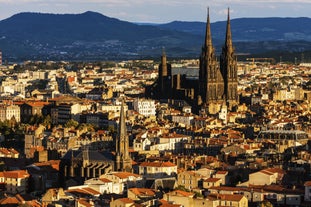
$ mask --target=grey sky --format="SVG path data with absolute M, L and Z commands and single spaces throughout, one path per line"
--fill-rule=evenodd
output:
M 206 8 L 210 7 L 210 16 L 212 22 L 218 21 L 226 19 L 227 8 L 230 7 L 230 12 L 231 18 L 250 17 L 311 17 L 311 0 L 0 0 L 0 19 L 5 19 L 17 13 L 22 12 L 65 13 L 82 13 L 86 11 L 93 11 L 101 13 L 105 15 L 123 20 L 134 22 L 143 22 L 164 23 L 176 20 L 187 21 L 205 21 L 206 17 Z

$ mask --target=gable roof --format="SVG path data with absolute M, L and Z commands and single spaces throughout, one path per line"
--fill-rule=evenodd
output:
M 151 189 L 147 188 L 131 188 L 127 190 L 130 191 L 136 195 L 139 196 L 153 196 L 155 195 L 155 191 Z
M 219 200 L 234 201 L 239 201 L 245 196 L 238 194 L 209 194 L 208 198 L 212 199 L 213 200 Z
M 140 164 L 140 166 L 145 167 L 175 167 L 177 166 L 173 163 L 168 161 L 169 162 L 159 162 L 155 161 L 157 162 L 144 162 Z
M 31 175 L 25 170 L 15 170 L 13 171 L 6 171 L 0 172 L 0 177 L 11 178 L 16 178 L 14 179 L 21 178 L 27 178 Z

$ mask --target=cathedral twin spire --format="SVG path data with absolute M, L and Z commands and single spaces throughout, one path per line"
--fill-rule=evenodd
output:
M 206 26 L 205 43 L 205 48 L 213 48 L 212 41 L 211 29 L 210 25 L 210 21 L 209 8 L 207 8 L 207 22 Z M 230 11 L 228 7 L 227 23 L 226 28 L 226 29 L 225 47 L 227 47 L 229 49 L 233 49 L 232 40 L 231 28 L 230 19 Z
M 199 87 L 199 93 L 198 100 L 202 100 L 201 104 L 208 105 L 211 103 L 216 103 L 223 102 L 224 97 L 228 102 L 228 99 L 235 99 L 236 102 L 237 86 L 237 81 L 233 80 L 232 77 L 236 77 L 236 62 L 233 58 L 234 48 L 233 50 L 232 40 L 230 20 L 229 7 L 228 9 L 228 13 L 226 29 L 226 36 L 225 43 L 222 49 L 222 53 L 220 59 L 219 66 L 215 55 L 215 51 L 212 44 L 212 39 L 210 22 L 209 9 L 207 11 L 207 20 L 206 27 L 205 40 L 200 60 Z M 228 87 L 233 87 L 229 91 Z

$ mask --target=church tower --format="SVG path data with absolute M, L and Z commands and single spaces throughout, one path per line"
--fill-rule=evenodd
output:
M 120 113 L 119 127 L 117 136 L 116 141 L 116 157 L 115 170 L 118 171 L 124 171 L 131 172 L 132 170 L 132 161 L 129 154 L 129 140 L 126 127 L 125 117 L 124 104 L 124 100 L 122 100 L 122 103 Z
M 220 58 L 220 62 L 221 72 L 224 79 L 224 93 L 228 104 L 230 109 L 234 106 L 238 104 L 238 95 L 237 88 L 238 84 L 237 73 L 237 62 L 236 57 L 234 53 L 234 47 L 233 49 L 231 30 L 230 20 L 229 7 L 228 9 L 228 15 L 227 24 L 226 35 L 225 44 L 222 49 L 222 53 Z
M 158 72 L 159 76 L 158 79 L 159 91 L 162 97 L 165 93 L 168 97 L 165 98 L 169 98 L 171 93 L 171 65 L 167 63 L 167 59 L 166 54 L 164 49 L 164 47 L 162 51 L 161 62 L 159 66 L 159 70 Z
M 211 104 L 211 103 L 215 103 L 221 101 L 223 96 L 224 91 L 224 87 L 223 78 L 221 73 L 219 67 L 215 54 L 215 50 L 212 44 L 212 40 L 210 24 L 209 11 L 208 9 L 207 19 L 205 39 L 205 42 L 203 46 L 200 58 L 199 81 L 199 86 L 198 105 L 203 105 L 207 106 Z

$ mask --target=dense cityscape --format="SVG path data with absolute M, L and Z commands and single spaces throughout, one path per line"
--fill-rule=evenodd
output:
M 277 61 L 268 57 L 253 57 L 243 61 L 238 61 L 231 32 L 230 13 L 228 9 L 224 41 L 220 56 L 216 54 L 212 39 L 212 31 L 208 12 L 202 50 L 197 59 L 172 59 L 163 47 L 161 56 L 156 60 L 96 61 L 25 61 L 21 63 L 8 63 L 0 58 L 0 206 L 57 206 L 97 207 L 101 206 L 122 207 L 140 206 L 181 207 L 213 207 L 232 206 L 237 207 L 260 206 L 311 206 L 311 143 L 309 139 L 311 131 L 311 64 L 301 61 L 292 63 Z

